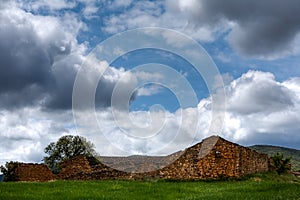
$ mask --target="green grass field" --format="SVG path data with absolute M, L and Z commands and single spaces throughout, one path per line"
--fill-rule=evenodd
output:
M 0 199 L 6 200 L 13 199 L 61 199 L 65 200 L 70 199 L 154 199 L 254 199 L 295 199 L 300 200 L 300 179 L 290 176 L 279 176 L 270 174 L 259 174 L 249 177 L 245 180 L 213 181 L 208 182 L 200 181 L 183 182 L 173 181 L 112 181 L 56 181 L 43 183 L 23 182 L 12 182 L 0 183 Z

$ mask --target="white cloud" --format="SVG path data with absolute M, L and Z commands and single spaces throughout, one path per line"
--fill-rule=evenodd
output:
M 139 79 L 143 80 L 144 81 L 149 81 L 158 82 L 165 78 L 164 74 L 159 73 L 155 72 L 147 72 L 140 70 L 138 71 L 134 71 L 134 76 L 135 76 Z
M 300 118 L 298 114 L 300 109 L 299 83 L 297 78 L 281 82 L 276 81 L 273 74 L 259 71 L 250 71 L 240 77 L 232 82 L 226 87 L 227 97 L 227 109 L 225 121 L 224 133 L 228 138 L 241 143 L 250 144 L 260 143 L 281 145 L 299 147 L 300 135 L 296 135 L 299 131 L 299 127 L 298 125 Z
M 230 55 L 229 57 L 227 54 L 226 54 L 222 52 L 219 52 L 216 57 L 217 59 L 225 63 L 227 63 L 231 61 Z
M 10 68 L 15 72 L 10 74 L 8 68 L 2 69 L 6 74 L 0 76 L 4 84 L 0 84 L 1 109 L 0 114 L 0 164 L 10 160 L 15 160 L 27 162 L 38 162 L 42 159 L 44 147 L 51 141 L 55 141 L 61 136 L 67 134 L 77 134 L 70 110 L 44 110 L 45 101 L 49 101 L 47 108 L 55 108 L 70 107 L 74 79 L 80 65 L 85 59 L 87 44 L 78 44 L 77 37 L 80 31 L 86 28 L 84 24 L 73 15 L 69 13 L 58 16 L 43 16 L 30 13 L 18 8 L 16 4 L 0 5 L 1 13 L 0 36 L 1 40 L 0 47 L 4 56 L 0 57 L 2 63 L 15 63 Z M 250 71 L 233 81 L 227 74 L 222 77 L 227 79 L 226 83 L 227 107 L 223 132 L 218 134 L 229 140 L 243 144 L 265 143 L 283 145 L 300 148 L 299 124 L 300 120 L 300 78 L 296 77 L 282 82 L 277 81 L 273 74 L 259 71 Z M 101 131 L 105 135 L 99 134 L 97 121 L 92 118 L 93 113 L 86 113 L 82 112 L 80 116 L 87 126 L 78 126 L 80 133 L 96 144 L 98 152 L 115 155 L 151 153 L 166 154 L 185 148 L 187 144 L 200 141 L 209 135 L 212 105 L 211 98 L 200 100 L 197 108 L 186 108 L 172 113 L 159 110 L 125 113 L 121 113 L 120 119 L 128 133 L 144 134 L 136 136 L 149 136 L 153 130 L 161 130 L 160 134 L 150 140 L 136 140 L 129 135 L 125 135 L 116 125 L 110 108 L 105 107 L 96 112 Z M 139 1 L 132 5 L 130 0 L 117 3 L 116 7 L 129 10 L 118 15 L 112 15 L 106 18 L 104 30 L 111 33 L 142 26 L 159 26 L 176 29 L 184 32 L 201 41 L 213 41 L 218 33 L 238 28 L 236 23 L 226 21 L 205 23 L 208 19 L 202 18 L 199 22 L 198 14 L 203 5 L 194 0 L 182 1 L 164 1 Z M 83 89 L 90 88 L 90 80 L 97 79 L 96 74 L 107 68 L 106 72 L 100 81 L 101 89 L 95 99 L 108 106 L 111 102 L 111 95 L 114 87 L 123 75 L 127 72 L 123 69 L 109 67 L 107 62 L 90 57 L 90 67 L 87 71 L 87 78 Z M 157 73 L 147 73 L 139 71 L 124 78 L 121 83 L 124 89 L 118 100 L 123 101 L 122 97 L 131 89 L 135 88 L 137 79 L 161 81 L 165 77 Z M 34 1 L 31 9 L 38 9 L 44 7 L 54 10 L 73 8 L 75 4 L 65 1 L 61 1 L 55 6 L 54 2 Z M 83 14 L 87 17 L 92 16 L 97 10 L 94 0 L 88 2 Z M 138 95 L 150 95 L 158 93 L 160 89 L 156 87 L 149 87 L 139 89 Z M 9 110 L 9 105 L 15 105 L 19 100 L 30 102 L 29 107 L 26 103 L 17 110 Z M 25 65 L 28 73 L 16 73 L 22 69 L 12 67 Z M 139 128 L 152 127 L 148 132 L 133 132 Z M 166 35 L 166 39 L 173 43 L 177 39 L 171 35 Z M 183 128 L 181 133 L 173 140 L 179 127 Z M 181 113 L 185 116 L 185 122 L 181 124 Z M 114 53 L 121 54 L 122 50 L 114 49 Z M 25 81 L 16 86 L 16 80 Z M 171 145 L 163 148 L 170 141 L 174 141 Z M 177 41 L 179 46 L 183 45 L 183 41 Z M 115 145 L 126 151 L 122 153 Z M 131 116 L 133 123 L 127 123 Z M 194 126 L 199 125 L 196 134 Z M 239 36 L 243 32 L 233 33 Z M 11 51 L 15 54 L 4 54 Z M 296 47 L 290 51 L 298 51 Z
M 229 140 L 245 145 L 263 143 L 295 147 L 299 148 L 300 135 L 295 134 L 300 131 L 298 126 L 300 118 L 298 114 L 300 110 L 299 82 L 297 78 L 281 82 L 277 82 L 272 74 L 258 71 L 250 71 L 237 79 L 232 81 L 226 86 L 227 102 L 227 109 L 225 113 L 225 119 L 223 132 L 216 133 Z M 109 145 L 110 152 L 105 148 L 98 150 L 104 153 L 112 155 L 116 152 L 117 147 L 126 151 L 120 155 L 141 154 L 148 154 L 151 152 L 157 154 L 167 154 L 184 148 L 193 143 L 201 141 L 204 138 L 210 136 L 209 130 L 211 123 L 211 110 L 213 106 L 210 98 L 199 101 L 198 108 L 190 108 L 179 110 L 174 113 L 165 112 L 165 115 L 158 111 L 150 113 L 145 111 L 132 112 L 127 115 L 126 113 L 121 114 L 118 119 L 126 123 L 120 123 L 128 135 L 121 131 L 116 123 L 115 118 L 111 115 L 109 110 L 98 112 L 98 119 L 101 130 L 108 139 L 106 143 L 101 145 Z M 153 130 L 160 130 L 156 137 L 151 137 L 146 140 L 139 140 L 130 136 L 130 133 L 138 137 L 143 137 L 137 133 L 143 133 L 143 136 L 150 136 Z M 284 101 L 276 96 L 280 97 L 287 94 L 292 94 L 289 101 Z M 153 123 L 151 129 L 148 125 L 152 123 L 151 119 L 159 119 L 163 121 L 163 125 L 160 123 Z M 182 124 L 180 121 L 182 113 L 186 121 Z M 175 137 L 179 127 L 183 130 Z M 235 98 L 240 94 L 245 97 L 241 99 Z M 191 125 L 198 123 L 198 130 Z M 89 132 L 87 128 L 81 132 Z M 135 120 L 129 124 L 128 120 Z M 198 122 L 196 117 L 198 112 Z M 81 116 L 86 118 L 86 114 Z M 142 127 L 145 131 L 140 131 Z M 161 148 L 166 144 L 166 148 Z M 254 90 L 257 86 L 258 91 Z M 274 107 L 267 107 L 270 105 Z
M 71 111 L 63 112 L 45 112 L 36 107 L 37 108 L 24 108 L 17 111 L 7 111 L 2 110 L 0 116 L 0 160 L 0 164 L 4 164 L 5 162 L 10 160 L 28 162 L 40 162 L 44 155 L 43 150 L 49 143 L 57 140 L 61 136 L 67 134 L 75 134 L 75 131 L 72 125 L 73 121 Z
M 97 120 L 95 120 L 93 112 L 82 110 L 78 116 L 78 132 L 76 132 L 71 113 L 58 111 L 46 112 L 36 108 L 21 109 L 17 112 L 7 111 L 1 111 L 0 118 L 1 163 L 10 160 L 29 161 L 34 162 L 41 161 L 43 148 L 50 142 L 55 141 L 61 136 L 67 134 L 80 134 L 95 143 L 97 150 L 103 155 L 155 154 L 160 155 L 171 153 L 184 148 L 203 139 L 211 134 L 209 130 L 211 121 L 211 97 L 200 101 L 197 108 L 180 109 L 174 113 L 160 110 L 142 111 L 127 113 L 123 111 L 119 116 L 120 124 L 124 125 L 123 130 L 127 131 L 127 135 L 118 126 L 110 108 L 105 108 L 96 111 Z M 300 82 L 298 77 L 281 82 L 276 81 L 271 73 L 256 71 L 250 71 L 226 85 L 227 107 L 223 131 L 219 135 L 229 140 L 244 145 L 257 144 L 261 143 L 287 146 L 299 148 L 300 140 L 299 129 L 300 117 Z M 155 136 L 152 131 L 159 130 Z M 198 130 L 193 126 L 198 123 Z M 140 133 L 134 130 L 145 130 Z M 148 137 L 145 139 L 136 139 L 141 137 Z M 176 135 L 179 127 L 181 131 Z M 185 122 L 180 122 L 182 117 Z M 131 123 L 127 123 L 131 120 L 135 121 Z
M 53 0 L 49 1 L 45 0 L 28 0 L 30 1 L 23 2 L 19 1 L 18 3 L 24 8 L 28 10 L 32 10 L 36 11 L 40 9 L 48 9 L 51 11 L 55 11 L 65 9 L 70 9 L 75 7 L 77 2 L 65 0 Z
M 294 92 L 292 92 L 286 87 L 282 84 L 275 81 L 275 78 L 273 74 L 269 73 L 253 71 L 249 71 L 248 73 L 242 75 L 242 77 L 232 82 L 229 88 L 229 94 L 227 94 L 228 102 L 228 109 L 233 112 L 237 112 L 243 114 L 248 114 L 262 112 L 266 113 L 284 110 L 294 105 Z
M 128 8 L 126 11 L 118 15 L 112 15 L 105 18 L 105 26 L 103 30 L 109 33 L 115 33 L 129 29 L 141 27 L 156 27 L 169 28 L 177 30 L 182 32 L 196 39 L 201 41 L 210 42 L 215 39 L 214 33 L 219 31 L 226 32 L 229 28 L 227 22 L 223 21 L 219 23 L 216 27 L 203 24 L 204 25 L 199 25 L 194 23 L 194 19 L 190 18 L 192 14 L 196 14 L 199 10 L 198 7 L 201 5 L 196 1 L 170 1 L 151 1 L 135 2 L 132 7 Z M 176 41 L 171 35 L 166 38 L 171 41 Z M 181 45 L 180 41 L 177 41 L 177 45 Z
M 97 14 L 100 8 L 97 4 L 96 6 L 96 1 L 82 1 L 84 2 L 81 2 L 85 4 L 85 8 L 84 6 L 82 13 L 83 15 L 86 19 L 99 18 L 99 16 Z
M 112 1 L 112 2 L 109 7 L 111 9 L 116 9 L 130 6 L 133 1 L 134 0 L 123 0 L 121 1 Z
M 138 89 L 137 95 L 140 96 L 151 96 L 151 95 L 160 93 L 162 91 L 163 87 L 160 86 L 155 84 L 155 85 L 146 86 Z

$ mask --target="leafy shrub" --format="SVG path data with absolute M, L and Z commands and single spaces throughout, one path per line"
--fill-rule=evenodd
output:
M 17 168 L 19 164 L 18 162 L 10 161 L 11 162 L 6 162 L 5 166 L 0 166 L 0 169 L 1 171 L 4 175 L 4 181 L 16 181 L 18 178 L 16 171 Z
M 279 175 L 282 174 L 286 173 L 291 170 L 291 158 L 285 158 L 284 159 L 283 154 L 277 152 L 274 156 L 271 157 L 272 161 L 272 163 L 274 166 L 275 170 Z

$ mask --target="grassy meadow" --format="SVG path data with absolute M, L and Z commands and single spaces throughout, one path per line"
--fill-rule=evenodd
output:
M 101 181 L 56 181 L 43 183 L 29 182 L 8 182 L 0 183 L 0 199 L 6 200 L 13 199 L 60 199 L 64 200 L 71 199 L 156 199 L 251 199 L 255 200 L 260 199 L 295 199 L 300 200 L 300 179 L 289 175 L 280 176 L 270 173 L 250 176 L 242 180 L 212 181 L 166 181 L 162 180 L 134 181 L 121 181 L 117 180 Z

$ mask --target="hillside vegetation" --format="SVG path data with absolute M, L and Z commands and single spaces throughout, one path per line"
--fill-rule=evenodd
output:
M 267 145 L 256 145 L 249 147 L 259 152 L 265 153 L 271 156 L 275 155 L 277 152 L 282 153 L 285 158 L 287 157 L 291 157 L 292 170 L 295 171 L 300 171 L 300 150 L 289 148 L 275 146 Z

